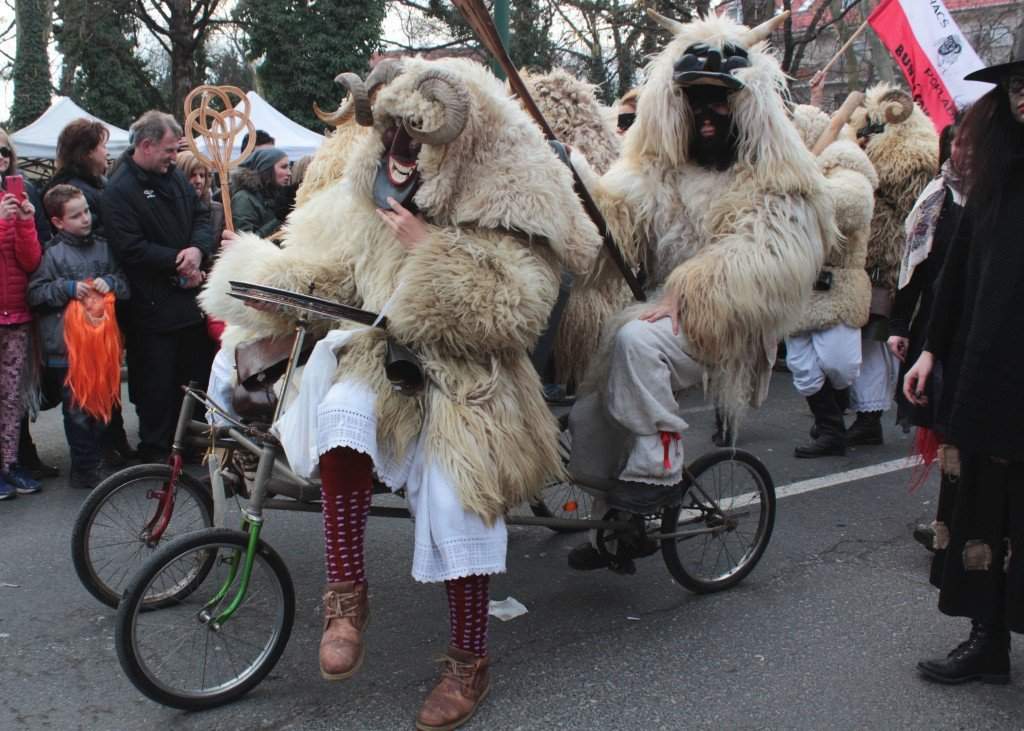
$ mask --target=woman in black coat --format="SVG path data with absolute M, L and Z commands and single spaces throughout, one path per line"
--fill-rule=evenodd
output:
M 955 378 L 945 378 L 935 417 L 947 442 L 959 448 L 960 480 L 952 503 L 941 517 L 949 535 L 937 542 L 931 580 L 940 590 L 939 609 L 944 614 L 972 619 L 971 637 L 943 658 L 919 662 L 918 667 L 926 678 L 943 683 L 960 683 L 975 680 L 999 684 L 1009 682 L 1009 631 L 1024 632 L 1024 344 L 1024 160 L 1024 58 L 976 72 L 967 78 L 997 84 L 995 88 L 976 102 L 964 119 L 961 139 L 967 162 L 965 190 L 968 201 L 957 234 L 951 244 L 936 293 L 923 352 L 904 380 L 904 395 L 913 405 L 927 404 L 926 386 L 936 361 Z

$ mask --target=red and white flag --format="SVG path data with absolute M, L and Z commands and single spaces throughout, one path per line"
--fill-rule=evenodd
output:
M 869 24 L 896 60 L 909 84 L 914 98 L 925 110 L 939 130 L 953 122 L 957 110 L 972 102 L 992 88 L 988 84 L 964 81 L 964 76 L 985 66 L 974 50 L 941 0 L 883 0 L 868 18 Z

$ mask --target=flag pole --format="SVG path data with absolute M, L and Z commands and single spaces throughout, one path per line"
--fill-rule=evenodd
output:
M 811 87 L 817 86 L 824 78 L 830 68 L 849 48 L 853 43 L 865 30 L 868 27 L 869 21 L 865 20 L 822 69 L 815 73 L 810 82 Z

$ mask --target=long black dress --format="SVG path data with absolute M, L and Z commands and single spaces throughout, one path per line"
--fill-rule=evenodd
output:
M 947 441 L 960 448 L 960 484 L 946 517 L 949 529 L 948 547 L 936 553 L 930 580 L 940 589 L 939 610 L 946 614 L 971 618 L 1024 633 L 1024 224 L 1024 159 L 1019 160 L 998 211 L 984 220 L 969 202 L 948 254 L 935 297 L 925 348 L 957 376 L 945 380 L 936 416 Z

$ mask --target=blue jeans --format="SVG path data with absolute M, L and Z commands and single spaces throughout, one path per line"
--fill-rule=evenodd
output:
M 98 469 L 101 460 L 100 442 L 106 426 L 103 422 L 94 418 L 72 404 L 72 393 L 66 385 L 62 385 L 61 392 L 64 428 L 71 455 L 71 473 L 83 473 Z M 67 374 L 66 369 L 52 369 L 60 373 L 59 382 L 63 384 Z

